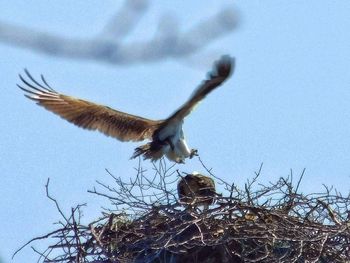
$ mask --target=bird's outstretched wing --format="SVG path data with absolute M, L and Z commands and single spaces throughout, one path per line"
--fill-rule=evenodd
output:
M 230 76 L 234 69 L 235 63 L 235 59 L 227 55 L 221 57 L 218 61 L 215 62 L 214 67 L 212 71 L 208 73 L 208 77 L 194 92 L 190 99 L 172 115 L 164 122 L 164 125 L 168 124 L 171 122 L 177 122 L 181 120 L 187 116 L 202 99 L 213 90 L 219 86 Z
M 97 130 L 105 134 L 105 135 L 114 137 L 122 141 L 140 141 L 146 139 L 151 139 L 154 131 L 158 128 L 162 121 L 155 121 L 114 110 L 108 107 L 58 93 L 50 87 L 44 77 L 41 74 L 41 82 L 39 82 L 33 78 L 27 70 L 25 70 L 27 81 L 23 76 L 19 75 L 23 85 L 16 85 L 26 93 L 25 96 L 34 101 L 39 105 L 56 114 L 74 124 L 85 129 L 93 130 Z

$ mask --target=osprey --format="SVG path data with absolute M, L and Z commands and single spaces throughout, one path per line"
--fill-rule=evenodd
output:
M 184 133 L 182 127 L 185 117 L 191 112 L 198 102 L 202 100 L 206 95 L 219 86 L 229 77 L 234 67 L 234 59 L 228 56 L 222 56 L 214 65 L 213 71 L 208 74 L 208 78 L 196 89 L 191 97 L 178 110 L 165 120 L 152 120 L 122 112 L 106 106 L 58 93 L 50 86 L 41 74 L 41 82 L 34 79 L 26 69 L 25 71 L 27 79 L 19 75 L 23 85 L 16 85 L 25 92 L 25 96 L 34 101 L 39 105 L 80 127 L 90 130 L 97 130 L 108 136 L 111 136 L 121 141 L 142 141 L 147 139 L 151 141 L 136 148 L 131 158 L 134 158 L 142 155 L 144 159 L 158 160 L 164 155 L 170 160 L 179 163 L 184 163 L 185 158 L 191 158 L 197 154 L 197 150 L 189 148 L 185 140 Z
M 205 209 L 209 209 L 208 208 L 213 202 L 215 197 L 218 196 L 215 189 L 215 183 L 213 179 L 209 177 L 202 175 L 197 172 L 193 172 L 192 174 L 188 174 L 184 177 L 182 177 L 177 186 L 178 195 L 181 203 L 185 203 L 189 205 L 204 205 Z

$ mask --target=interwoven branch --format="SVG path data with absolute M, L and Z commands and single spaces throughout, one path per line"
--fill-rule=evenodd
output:
M 345 262 L 350 260 L 349 196 L 345 197 L 331 188 L 325 187 L 323 192 L 305 195 L 297 192 L 302 175 L 294 187 L 292 174 L 286 178 L 280 178 L 277 182 L 266 185 L 257 184 L 262 171 L 262 166 L 252 179 L 241 190 L 237 185 L 220 180 L 225 189 L 221 196 L 217 196 L 215 204 L 208 209 L 186 206 L 178 201 L 174 185 L 179 172 L 174 165 L 170 166 L 163 159 L 149 171 L 143 170 L 141 162 L 136 170 L 136 174 L 132 179 L 124 180 L 109 173 L 114 179 L 116 188 L 98 182 L 99 190 L 95 188 L 89 192 L 110 200 L 114 208 L 104 212 L 102 217 L 86 226 L 80 224 L 81 214 L 81 205 L 72 210 L 69 217 L 62 215 L 56 200 L 49 196 L 55 203 L 64 219 L 60 228 L 42 237 L 33 239 L 49 238 L 53 244 L 44 252 L 40 252 L 41 262 L 254 262 Z M 220 261 L 210 261 L 215 259 Z

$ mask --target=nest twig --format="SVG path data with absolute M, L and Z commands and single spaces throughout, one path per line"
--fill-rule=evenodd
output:
M 64 215 L 56 200 L 50 197 L 47 184 L 47 195 L 55 204 L 63 219 L 60 228 L 46 235 L 33 239 L 25 245 L 43 238 L 49 238 L 53 244 L 44 252 L 35 251 L 40 255 L 40 262 L 249 262 L 345 262 L 350 260 L 349 196 L 345 197 L 331 188 L 325 187 L 322 193 L 303 195 L 298 190 L 304 171 L 294 187 L 292 174 L 286 178 L 280 178 L 277 182 L 263 185 L 257 183 L 262 167 L 256 173 L 254 178 L 246 183 L 242 190 L 234 184 L 225 182 L 221 179 L 216 179 L 225 189 L 222 196 L 217 196 L 215 204 L 208 209 L 197 207 L 187 207 L 178 201 L 174 185 L 177 171 L 174 166 L 169 166 L 164 160 L 153 167 L 154 176 L 150 176 L 150 172 L 143 170 L 140 163 L 135 177 L 127 182 L 109 173 L 114 178 L 117 188 L 98 182 L 102 190 L 92 189 L 91 193 L 108 198 L 115 207 L 104 212 L 102 217 L 86 226 L 81 224 L 81 205 L 71 210 L 69 217 Z

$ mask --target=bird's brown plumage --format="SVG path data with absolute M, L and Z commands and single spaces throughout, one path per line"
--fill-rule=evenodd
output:
M 85 129 L 93 130 L 97 130 L 105 134 L 105 135 L 114 137 L 122 141 L 139 141 L 152 138 L 153 132 L 158 128 L 162 121 L 156 121 L 129 114 L 109 108 L 109 107 L 97 104 L 84 100 L 58 93 L 49 86 L 42 76 L 42 83 L 37 82 L 29 73 L 28 71 L 25 71 L 26 75 L 33 83 L 29 82 L 19 75 L 23 83 L 26 84 L 27 88 L 17 85 L 25 92 L 27 97 L 37 102 L 37 104 L 56 114 L 74 124 Z
M 26 78 L 19 74 L 19 76 L 23 84 L 17 86 L 26 92 L 25 96 L 34 101 L 39 105 L 80 127 L 91 130 L 97 130 L 108 136 L 112 136 L 122 141 L 141 141 L 147 139 L 152 141 L 135 149 L 133 158 L 142 155 L 146 159 L 156 160 L 166 154 L 169 159 L 176 162 L 183 162 L 183 159 L 192 156 L 193 148 L 190 152 L 184 140 L 182 125 L 183 120 L 203 98 L 213 90 L 222 84 L 230 75 L 234 68 L 234 59 L 228 56 L 222 56 L 216 63 L 213 70 L 205 81 L 199 85 L 187 102 L 182 105 L 177 111 L 165 120 L 152 120 L 122 112 L 108 107 L 84 100 L 58 93 L 50 87 L 42 75 L 40 82 L 34 79 L 27 70 L 25 70 Z M 168 154 L 170 150 L 172 154 Z
M 191 97 L 175 112 L 165 120 L 162 126 L 164 126 L 172 122 L 178 121 L 183 119 L 190 114 L 197 104 L 202 100 L 212 91 L 216 88 L 220 86 L 232 73 L 234 69 L 235 65 L 235 60 L 228 56 L 222 56 L 220 60 L 215 63 L 214 67 L 214 71 L 210 72 L 208 78 L 201 83 L 193 93 Z
M 182 177 L 178 183 L 177 189 L 180 201 L 187 204 L 194 205 L 203 205 L 208 206 L 213 203 L 214 199 L 217 194 L 215 188 L 215 184 L 213 179 L 207 176 L 202 175 L 197 173 L 191 173 L 193 174 L 188 174 L 184 177 Z

